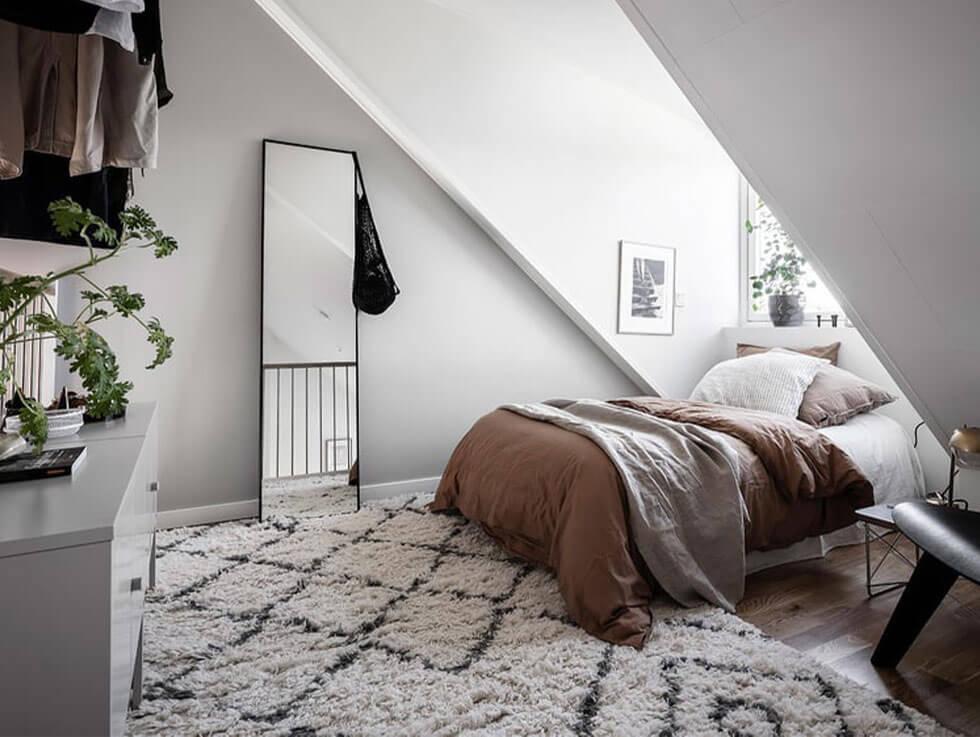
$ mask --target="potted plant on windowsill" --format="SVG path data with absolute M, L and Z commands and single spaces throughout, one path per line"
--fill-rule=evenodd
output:
M 764 296 L 768 298 L 768 311 L 772 324 L 777 327 L 798 326 L 804 322 L 805 295 L 803 289 L 806 261 L 788 234 L 782 227 L 771 211 L 760 199 L 757 208 L 757 224 L 746 219 L 745 226 L 749 233 L 762 240 L 763 267 L 760 272 L 749 277 L 753 300 L 761 300 Z M 812 288 L 816 286 L 816 281 L 808 281 L 805 286 Z M 758 302 L 753 303 L 754 310 L 759 308 Z
M 0 278 L 0 352 L 4 359 L 0 368 L 0 386 L 18 400 L 19 434 L 39 452 L 48 438 L 48 415 L 37 397 L 27 397 L 19 380 L 16 362 L 18 345 L 53 339 L 55 353 L 67 362 L 71 372 L 78 375 L 87 394 L 85 408 L 88 415 L 98 418 L 115 417 L 125 411 L 132 382 L 121 380 L 115 354 L 109 344 L 95 329 L 100 322 L 116 316 L 134 321 L 145 330 L 148 342 L 154 347 L 154 356 L 147 368 L 152 369 L 164 363 L 172 354 L 173 338 L 167 335 L 156 317 L 142 318 L 145 297 L 120 284 L 102 287 L 88 274 L 93 268 L 134 248 L 151 250 L 158 259 L 168 256 L 178 248 L 175 239 L 163 233 L 149 214 L 139 206 L 128 207 L 120 214 L 121 232 L 117 232 L 101 219 L 69 198 L 53 202 L 48 209 L 57 232 L 63 236 L 78 236 L 87 246 L 87 259 L 58 272 Z M 81 293 L 83 308 L 73 320 L 62 322 L 48 296 L 52 285 L 65 277 L 76 277 L 86 284 Z M 29 314 L 30 306 L 40 299 L 46 310 Z

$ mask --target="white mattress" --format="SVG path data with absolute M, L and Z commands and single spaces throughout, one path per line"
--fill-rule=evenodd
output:
M 875 502 L 892 504 L 925 496 L 926 492 L 923 470 L 911 439 L 902 426 L 891 418 L 874 412 L 859 415 L 843 425 L 819 430 L 848 454 L 873 485 Z M 747 573 L 790 562 L 823 556 L 834 547 L 864 541 L 863 533 L 856 524 L 847 528 L 819 537 L 809 538 L 787 548 L 773 551 L 749 553 L 747 557 Z

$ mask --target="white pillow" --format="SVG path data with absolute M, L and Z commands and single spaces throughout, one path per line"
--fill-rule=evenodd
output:
M 765 411 L 796 418 L 804 395 L 820 368 L 830 361 L 780 349 L 775 349 L 767 352 L 721 362 L 708 371 L 695 388 L 691 396 L 692 400 Z

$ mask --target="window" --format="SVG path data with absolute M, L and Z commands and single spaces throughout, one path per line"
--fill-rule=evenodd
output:
M 753 190 L 746 180 L 742 179 L 740 188 L 741 260 L 740 278 L 742 285 L 743 318 L 745 322 L 769 322 L 767 297 L 754 298 L 750 276 L 761 272 L 771 251 L 767 255 L 767 245 L 776 242 L 777 247 L 794 248 L 790 239 L 758 194 Z M 805 318 L 807 322 L 816 322 L 818 314 L 828 319 L 835 314 L 839 316 L 839 325 L 848 324 L 842 308 L 814 271 L 811 265 L 805 264 L 803 271 L 800 287 L 805 299 Z M 750 223 L 754 226 L 750 230 L 745 223 Z

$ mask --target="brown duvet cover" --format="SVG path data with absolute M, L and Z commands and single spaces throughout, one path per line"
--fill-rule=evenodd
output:
M 655 584 L 630 539 L 625 492 L 616 468 L 601 449 L 583 436 L 503 410 L 497 410 L 481 418 L 458 444 L 444 473 L 431 508 L 435 511 L 455 509 L 479 524 L 509 552 L 554 569 L 570 616 L 589 633 L 607 641 L 641 647 L 652 624 L 649 608 Z M 614 404 L 679 422 L 688 422 L 723 433 L 738 455 L 741 492 L 747 508 L 746 551 L 778 548 L 852 524 L 855 509 L 874 503 L 871 485 L 846 454 L 825 436 L 796 420 L 767 413 L 696 402 L 651 398 L 616 400 Z

